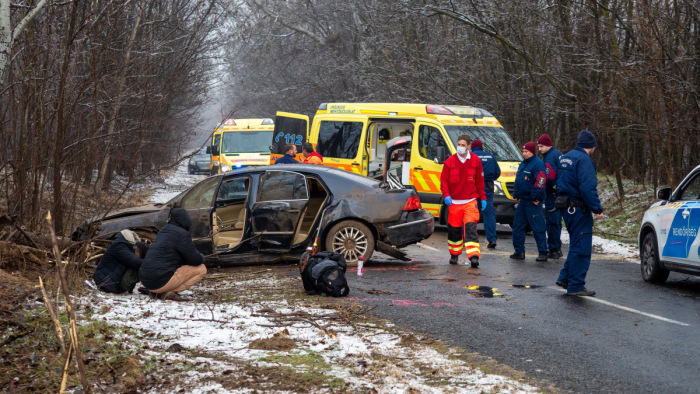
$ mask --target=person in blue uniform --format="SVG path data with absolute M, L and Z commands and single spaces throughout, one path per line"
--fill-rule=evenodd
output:
M 477 139 L 471 143 L 472 152 L 480 158 L 484 174 L 485 192 L 487 200 L 486 208 L 482 211 L 484 228 L 488 244 L 487 248 L 492 249 L 497 246 L 496 219 L 495 209 L 493 204 L 494 182 L 501 176 L 501 170 L 496 160 L 492 154 L 483 150 L 483 144 L 481 140 Z
M 515 251 L 509 258 L 519 260 L 525 260 L 525 238 L 526 228 L 528 224 L 532 230 L 537 244 L 538 254 L 536 261 L 540 262 L 547 261 L 548 252 L 547 248 L 546 233 L 542 204 L 545 198 L 546 174 L 543 161 L 536 156 L 536 146 L 534 142 L 528 142 L 523 146 L 522 151 L 524 159 L 517 170 L 515 184 L 514 196 L 518 201 L 513 222 L 512 240 Z
M 294 158 L 297 154 L 297 150 L 296 145 L 292 144 L 286 144 L 284 150 L 285 148 L 285 154 L 274 163 L 277 164 L 299 164 L 299 162 Z
M 595 150 L 597 144 L 595 136 L 589 130 L 582 130 L 579 135 L 576 148 L 561 157 L 557 183 L 558 194 L 557 205 L 561 211 L 570 239 L 567 259 L 555 284 L 566 289 L 569 296 L 595 296 L 595 291 L 588 290 L 585 286 L 585 279 L 590 265 L 592 245 L 593 218 L 591 212 L 595 214 L 596 219 L 603 219 L 603 210 L 597 190 L 597 182 L 596 167 L 590 156 Z
M 552 140 L 547 134 L 542 134 L 537 142 L 539 151 L 542 155 L 542 159 L 545 165 L 546 179 L 545 216 L 548 249 L 549 251 L 548 258 L 557 259 L 562 258 L 561 245 L 561 212 L 555 208 L 556 190 L 556 178 L 560 160 L 562 153 L 553 147 Z

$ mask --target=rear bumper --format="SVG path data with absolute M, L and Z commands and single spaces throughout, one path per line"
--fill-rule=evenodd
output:
M 394 223 L 384 224 L 379 230 L 382 241 L 396 247 L 401 247 L 419 242 L 424 239 L 428 238 L 434 231 L 434 216 L 429 212 L 423 209 L 409 212 L 404 212 L 400 220 Z

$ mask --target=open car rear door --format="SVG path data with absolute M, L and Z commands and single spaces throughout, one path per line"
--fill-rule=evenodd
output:
M 252 209 L 251 218 L 253 231 L 258 241 L 258 247 L 259 251 L 284 253 L 290 250 L 302 216 L 309 202 L 309 195 L 305 176 L 296 172 L 271 170 L 262 175 L 256 201 Z
M 304 162 L 300 158 L 302 150 L 302 144 L 307 141 L 309 122 L 309 117 L 305 115 L 283 112 L 277 112 L 272 140 L 270 147 L 271 152 L 269 164 L 274 164 L 278 159 L 284 155 L 284 148 L 286 144 L 293 144 L 297 146 L 297 155 L 296 159 L 300 162 Z

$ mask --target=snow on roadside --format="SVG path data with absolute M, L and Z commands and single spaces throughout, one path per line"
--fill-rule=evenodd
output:
M 150 202 L 155 203 L 165 203 L 190 187 L 204 179 L 207 176 L 199 175 L 192 175 L 188 174 L 188 160 L 183 160 L 176 169 L 175 173 L 170 176 L 165 177 L 162 183 L 158 184 L 154 184 L 154 192 L 150 199 Z
M 616 241 L 607 239 L 593 235 L 593 248 L 595 252 L 600 253 L 620 256 L 623 261 L 628 262 L 639 263 L 639 254 L 638 250 L 635 246 L 618 242 Z M 561 238 L 562 243 L 569 245 L 569 234 L 565 227 L 562 227 Z
M 450 349 L 444 354 L 417 341 L 412 344 L 402 344 L 403 333 L 391 327 L 368 323 L 348 324 L 336 310 L 291 303 L 283 299 L 264 300 L 253 291 L 233 302 L 202 301 L 202 294 L 235 289 L 276 288 L 280 281 L 270 275 L 261 279 L 220 283 L 207 282 L 192 289 L 198 301 L 179 303 L 154 300 L 139 294 L 118 296 L 97 292 L 90 294 L 84 301 L 93 305 L 106 305 L 109 310 L 100 318 L 111 324 L 131 329 L 130 335 L 124 335 L 124 346 L 147 357 L 152 356 L 176 365 L 188 361 L 199 365 L 199 369 L 181 375 L 176 386 L 153 387 L 158 391 L 183 392 L 235 392 L 221 385 L 225 379 L 240 379 L 246 375 L 246 367 L 284 367 L 286 358 L 308 355 L 322 358 L 329 368 L 322 375 L 342 379 L 349 390 L 388 392 L 444 392 L 467 393 L 490 392 L 515 393 L 540 391 L 536 388 L 505 377 L 484 373 L 453 357 L 459 351 Z M 266 340 L 281 337 L 291 339 L 296 347 L 290 350 L 259 350 L 250 345 L 257 340 Z M 176 343 L 186 349 L 179 353 L 164 351 Z M 304 365 L 289 365 L 299 372 L 304 372 Z M 189 351 L 197 354 L 195 358 L 185 356 Z M 317 387 L 315 391 L 325 391 L 329 388 Z M 259 388 L 266 389 L 264 379 Z

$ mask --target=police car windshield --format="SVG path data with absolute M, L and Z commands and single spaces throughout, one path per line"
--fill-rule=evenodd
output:
M 497 127 L 471 126 L 447 126 L 446 124 L 445 128 L 454 146 L 457 146 L 457 140 L 460 135 L 465 134 L 469 134 L 472 140 L 478 139 L 483 142 L 483 149 L 493 154 L 497 161 L 522 161 L 523 159 L 521 152 L 512 141 L 503 128 Z
M 272 130 L 268 131 L 244 131 L 224 132 L 222 137 L 221 150 L 222 153 L 269 153 L 270 151 L 269 147 L 273 132 Z

